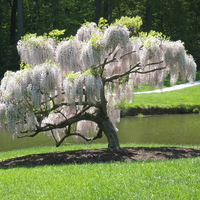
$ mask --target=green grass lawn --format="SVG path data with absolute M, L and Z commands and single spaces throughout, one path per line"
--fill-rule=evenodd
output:
M 121 109 L 126 111 L 126 109 L 131 108 L 137 107 L 144 108 L 158 107 L 159 108 L 182 108 L 186 111 L 189 110 L 200 111 L 200 85 L 190 87 L 186 88 L 167 92 L 153 93 L 144 93 L 134 94 L 134 100 L 131 104 L 127 102 L 121 105 Z M 144 86 L 139 90 L 136 91 L 146 91 L 151 90 L 153 89 L 148 86 Z M 165 82 L 165 86 L 163 87 L 169 87 L 170 85 L 169 81 L 170 83 L 169 77 Z M 200 72 L 198 71 L 196 76 L 196 80 L 200 80 Z M 178 84 L 179 84 L 183 83 L 179 80 Z
M 167 92 L 156 93 L 152 93 L 144 94 L 146 93 L 140 94 L 135 94 L 135 97 L 133 102 L 131 103 L 125 103 L 124 107 L 128 108 L 129 107 L 147 107 L 151 106 L 166 107 L 171 107 L 190 106 L 195 106 L 195 105 L 199 106 L 200 104 L 200 85 L 196 85 L 198 86 L 194 86 L 178 90 Z
M 120 106 L 122 112 L 122 116 L 127 115 L 138 115 L 147 113 L 151 114 L 172 112 L 177 113 L 200 113 L 200 85 L 190 87 L 186 88 L 167 92 L 155 93 L 145 93 L 135 94 L 134 96 L 134 100 L 132 103 L 126 102 Z
M 7 169 L 0 169 L 0 199 L 5 200 L 10 199 L 15 200 L 28 199 L 26 200 L 37 199 L 47 199 L 51 200 L 56 199 L 67 199 L 72 200 L 76 199 L 87 200 L 95 200 L 100 199 L 105 200 L 110 199 L 117 200 L 140 199 L 138 200 L 161 199 L 199 199 L 200 193 L 200 173 L 199 168 L 200 158 L 191 158 L 187 159 L 182 159 L 163 161 L 147 161 L 127 162 L 121 163 L 117 162 L 113 163 L 86 164 L 76 165 L 52 165 L 33 167 L 19 167 Z M 0 157 L 1 159 L 35 153 L 44 152 L 55 151 L 55 147 L 41 147 L 39 148 L 34 148 L 17 151 L 3 152 L 0 153 Z M 69 150 L 84 148 L 93 148 L 106 147 L 100 144 L 96 144 L 89 147 L 86 145 L 62 146 L 60 150 Z M 132 144 L 127 144 L 127 146 L 136 146 Z M 144 145 L 148 147 L 153 145 Z M 144 146 L 143 144 L 137 146 Z

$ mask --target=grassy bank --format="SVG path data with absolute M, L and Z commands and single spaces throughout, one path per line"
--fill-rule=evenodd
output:
M 139 199 L 143 200 L 156 199 L 198 199 L 200 195 L 199 184 L 200 184 L 199 167 L 200 158 L 191 158 L 189 159 L 183 159 L 163 161 L 130 162 L 124 163 L 117 162 L 113 163 L 86 164 L 78 165 L 53 165 L 33 167 L 22 167 L 7 169 L 0 169 L 0 199 L 15 199 L 13 200 L 22 199 L 81 199 L 85 200 L 110 199 L 117 199 L 121 200 L 128 199 Z M 9 152 L 5 153 L 0 153 L 0 158 L 3 159 L 10 157 L 34 153 L 55 151 L 54 147 L 42 147 L 40 148 L 35 148 Z M 74 146 L 63 146 L 58 150 L 71 149 L 88 148 L 88 146 L 82 146 L 76 145 Z M 96 144 L 89 148 L 99 148 L 98 144 Z M 136 146 L 132 144 L 127 144 L 127 146 Z M 145 145 L 149 147 L 153 145 Z
M 126 103 L 122 105 L 121 104 L 122 116 L 126 115 L 149 114 L 171 114 L 194 113 L 199 113 L 200 111 L 200 85 L 196 85 L 198 86 L 194 86 L 178 90 L 166 92 L 156 93 L 150 93 L 144 94 L 146 93 L 135 94 L 134 97 L 135 97 L 133 102 L 131 103 Z M 152 88 L 151 87 L 147 86 L 142 86 L 142 88 L 134 90 L 136 91 L 134 92 L 141 91 L 145 91 L 152 90 Z M 165 82 L 164 84 L 164 88 L 170 86 L 170 78 L 168 77 Z M 196 80 L 200 80 L 200 71 L 196 71 Z M 181 82 L 180 78 L 177 84 L 182 84 L 182 80 Z
M 200 105 L 200 85 L 195 85 L 197 86 L 190 87 L 172 91 L 166 92 L 157 93 L 139 94 L 135 94 L 135 97 L 134 102 L 126 106 L 145 105 L 158 106 L 167 107 L 171 106 L 175 107 L 181 105 Z
M 173 112 L 178 113 L 193 113 L 191 112 L 198 113 L 200 110 L 200 85 L 195 86 L 177 90 L 168 92 L 141 94 L 135 94 L 135 98 L 133 102 L 131 103 L 126 103 L 120 108 L 122 109 L 124 114 L 128 114 L 129 116 L 132 112 L 133 115 L 136 114 L 144 112 L 150 112 L 146 114 L 160 114 L 165 113 L 169 111 L 170 112 L 166 114 L 173 114 Z

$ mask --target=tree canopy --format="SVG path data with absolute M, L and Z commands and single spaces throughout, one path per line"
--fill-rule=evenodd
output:
M 58 147 L 67 137 L 72 136 L 76 139 L 81 138 L 90 142 L 101 137 L 104 132 L 108 140 L 108 148 L 111 150 L 116 150 L 120 148 L 118 138 L 116 133 L 117 129 L 115 124 L 120 120 L 119 104 L 124 101 L 132 101 L 134 85 L 144 84 L 155 85 L 162 88 L 164 80 L 170 73 L 172 85 L 176 83 L 180 74 L 183 81 L 187 80 L 191 82 L 195 80 L 196 64 L 192 56 L 187 54 L 184 46 L 181 41 L 171 41 L 160 34 L 155 32 L 138 36 L 134 36 L 135 27 L 127 25 L 127 20 L 138 21 L 138 18 L 123 18 L 110 25 L 105 23 L 98 25 L 95 23 L 84 23 L 73 37 L 61 39 L 55 36 L 60 34 L 46 34 L 42 36 L 38 36 L 34 34 L 25 35 L 22 39 L 18 41 L 17 48 L 19 54 L 22 62 L 21 69 L 15 72 L 9 71 L 6 72 L 1 82 L 0 93 L 0 123 L 3 128 L 7 127 L 7 130 L 16 137 L 32 137 L 42 132 L 45 132 L 54 138 Z

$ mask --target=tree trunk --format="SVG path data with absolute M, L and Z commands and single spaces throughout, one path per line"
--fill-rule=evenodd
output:
M 102 119 L 99 125 L 99 127 L 105 134 L 107 138 L 108 142 L 108 150 L 111 151 L 119 151 L 120 149 L 120 147 L 118 137 L 115 129 L 112 123 L 109 118 L 108 116 L 106 119 Z
M 10 44 L 12 45 L 16 43 L 16 21 L 17 5 L 17 1 L 15 0 L 12 2 L 14 3 L 9 5 L 11 5 L 12 12 L 11 10 L 11 14 L 10 29 Z
M 152 7 L 151 3 L 147 2 L 146 5 L 146 11 L 145 18 L 146 24 L 145 22 L 146 27 L 145 25 L 145 30 L 146 32 L 150 32 L 151 31 L 152 23 L 152 14 L 153 10 L 152 12 Z
M 18 40 L 22 39 L 20 38 L 24 35 L 24 31 L 23 16 L 23 0 L 19 0 L 17 1 L 18 3 Z
M 53 0 L 52 6 L 53 6 L 52 14 L 53 24 L 53 29 L 57 29 L 58 27 L 58 0 Z
M 95 0 L 95 21 L 98 25 L 99 20 L 101 16 L 101 12 L 102 0 Z
M 115 3 L 111 1 L 113 0 L 104 0 L 104 7 L 103 5 L 104 9 L 104 16 L 103 17 L 108 20 L 109 24 L 112 22 L 112 7 L 113 5 L 111 4 Z

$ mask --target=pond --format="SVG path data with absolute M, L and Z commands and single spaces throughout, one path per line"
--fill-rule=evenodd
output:
M 141 117 L 130 117 L 122 118 L 121 122 L 118 127 L 119 129 L 118 135 L 121 143 L 125 143 L 129 142 L 136 143 L 146 143 L 169 144 L 183 144 L 200 145 L 200 114 L 185 114 L 183 115 L 161 115 Z
M 187 144 L 200 145 L 200 114 L 187 114 L 183 115 L 157 115 L 153 116 L 133 117 L 123 117 L 117 127 L 119 128 L 118 134 L 120 143 L 146 143 L 169 144 L 175 145 L 180 144 Z M 19 149 L 32 147 L 52 145 L 55 145 L 53 139 L 49 137 L 44 134 L 41 134 L 33 138 L 12 139 L 12 135 L 2 132 L 0 134 L 0 151 L 7 151 L 15 149 Z M 105 136 L 101 139 L 96 141 L 98 143 L 107 143 Z M 76 143 L 72 138 L 66 141 L 68 143 Z

